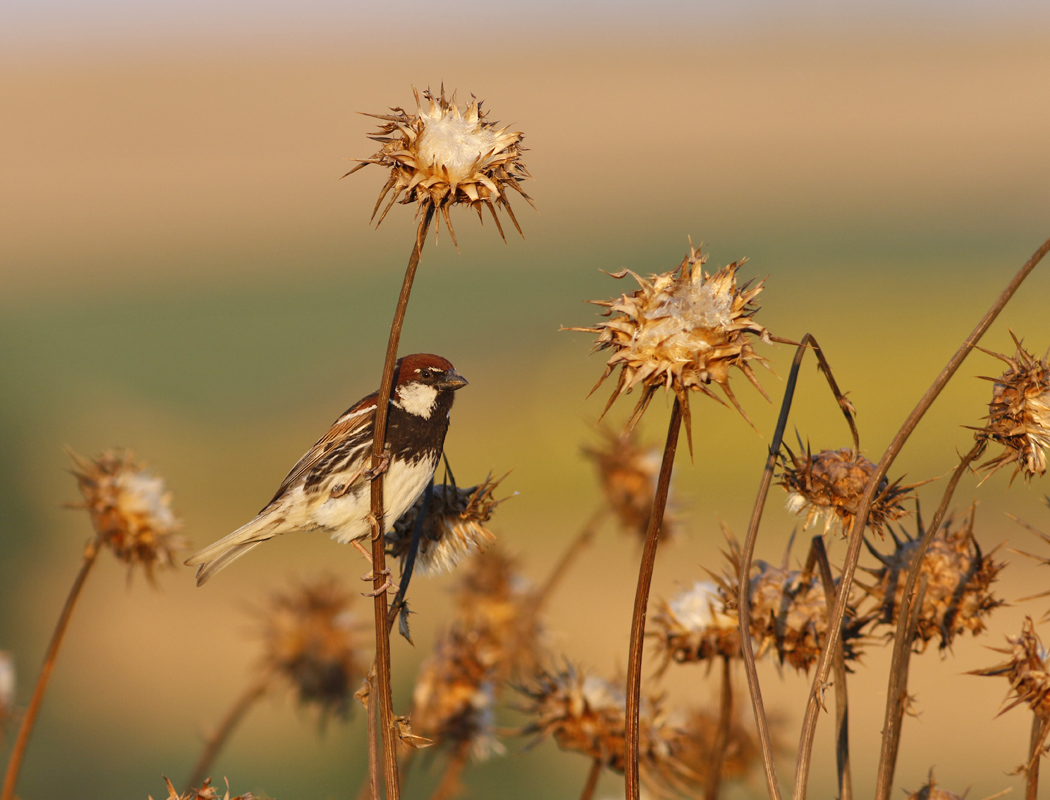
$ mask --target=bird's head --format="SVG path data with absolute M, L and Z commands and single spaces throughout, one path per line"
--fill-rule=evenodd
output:
M 446 394 L 451 398 L 453 392 L 466 385 L 468 381 L 459 374 L 447 359 L 432 354 L 415 354 L 401 357 L 395 366 L 395 403 L 408 412 L 417 416 L 429 418 L 435 407 L 439 394 Z

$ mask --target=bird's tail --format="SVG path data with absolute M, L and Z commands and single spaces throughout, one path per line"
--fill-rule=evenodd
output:
M 196 583 L 199 587 L 217 572 L 261 543 L 287 531 L 280 529 L 282 518 L 267 514 L 260 515 L 245 525 L 216 542 L 198 551 L 184 562 L 188 566 L 197 565 Z

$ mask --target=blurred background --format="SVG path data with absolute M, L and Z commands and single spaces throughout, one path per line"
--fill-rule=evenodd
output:
M 487 3 L 181 2 L 7 0 L 0 16 L 0 531 L 0 648 L 13 652 L 23 706 L 90 531 L 62 448 L 89 455 L 128 446 L 166 480 L 195 549 L 242 525 L 269 498 L 286 471 L 339 413 L 378 384 L 388 327 L 415 229 L 410 208 L 396 206 L 378 231 L 368 221 L 384 177 L 375 166 L 340 181 L 355 159 L 373 154 L 371 113 L 413 104 L 412 86 L 481 97 L 491 117 L 524 132 L 536 212 L 515 202 L 524 240 L 457 213 L 458 250 L 445 235 L 426 246 L 400 349 L 445 354 L 471 382 L 458 398 L 446 449 L 463 485 L 512 469 L 494 528 L 530 578 L 539 583 L 601 499 L 592 464 L 583 459 L 608 389 L 586 396 L 603 369 L 589 335 L 558 330 L 596 320 L 588 299 L 608 299 L 629 288 L 601 271 L 665 272 L 702 241 L 712 269 L 746 256 L 742 277 L 767 278 L 757 319 L 780 337 L 817 336 L 857 411 L 864 451 L 875 461 L 915 402 L 1015 271 L 1050 233 L 1050 7 L 1041 2 L 746 3 Z M 159 592 L 104 554 L 80 601 L 21 775 L 21 796 L 164 796 L 162 773 L 181 783 L 212 727 L 258 665 L 250 608 L 290 580 L 332 570 L 353 583 L 366 568 L 357 554 L 315 534 L 276 539 L 197 590 L 187 567 L 159 575 Z M 1013 605 L 995 612 L 986 636 L 961 638 L 943 658 L 933 648 L 912 662 L 918 717 L 906 719 L 896 786 L 917 789 L 933 766 L 941 786 L 979 799 L 1012 785 L 1028 744 L 1029 716 L 1019 709 L 997 718 L 1007 683 L 964 674 L 1000 660 L 989 649 L 1047 610 L 1047 601 L 1017 602 L 1045 587 L 1046 570 L 1009 550 L 1050 551 L 1005 515 L 1009 512 L 1050 533 L 1046 479 L 1028 486 L 1001 471 L 983 484 L 964 478 L 957 505 L 978 499 L 977 536 L 986 551 L 1006 542 L 999 594 Z M 683 534 L 660 554 L 652 594 L 664 598 L 722 565 L 720 522 L 743 535 L 793 352 L 758 345 L 773 370 L 758 374 L 772 405 L 736 375 L 736 393 L 757 429 L 701 395 L 693 400 L 695 458 L 680 450 L 674 487 Z M 280 695 L 255 708 L 216 768 L 234 791 L 287 799 L 353 796 L 365 775 L 364 714 L 317 734 L 313 718 Z M 624 668 L 639 544 L 608 527 L 552 602 L 548 621 L 557 650 L 610 678 Z M 946 475 L 981 421 L 999 361 L 974 353 L 891 471 L 913 482 Z M 588 762 L 546 744 L 523 754 L 515 739 L 508 754 L 464 774 L 470 796 L 577 798 Z M 855 780 L 862 796 L 873 786 L 889 653 L 873 646 L 851 682 Z M 406 711 L 416 669 L 449 616 L 453 575 L 413 584 L 415 647 L 394 641 L 396 705 Z M 1011 353 L 1010 328 L 1041 356 L 1050 344 L 1050 265 L 1041 266 L 983 341 L 989 349 Z M 824 384 L 807 363 L 791 423 L 815 449 L 847 446 L 849 435 Z M 808 679 L 761 664 L 767 702 L 782 721 L 782 775 L 789 780 Z M 794 527 L 775 486 L 756 555 L 778 563 Z M 682 667 L 670 682 L 681 703 L 716 697 L 717 675 Z M 826 717 L 819 737 L 812 796 L 833 796 L 834 762 Z M 641 427 L 645 441 L 662 442 L 669 404 L 655 400 Z M 425 797 L 435 778 L 421 771 L 405 796 Z M 765 796 L 759 779 L 734 787 L 735 796 Z M 633 404 L 626 397 L 609 416 L 616 426 Z M 622 796 L 622 781 L 608 777 L 604 796 Z M 921 491 L 930 509 L 941 492 L 936 482 Z M 828 539 L 833 563 L 842 558 L 843 543 Z

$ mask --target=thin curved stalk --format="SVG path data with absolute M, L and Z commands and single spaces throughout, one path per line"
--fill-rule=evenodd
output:
M 376 645 L 376 680 L 375 689 L 378 695 L 378 708 L 387 800 L 398 800 L 400 793 L 396 743 L 395 718 L 392 702 L 389 628 L 386 592 L 382 590 L 386 581 L 383 500 L 384 475 L 378 473 L 371 483 L 371 518 L 373 522 L 372 555 L 373 559 L 374 621 Z M 429 203 L 419 220 L 415 242 L 407 267 L 391 327 L 382 377 L 377 398 L 371 466 L 374 471 L 380 466 L 384 452 L 390 398 L 393 390 L 394 372 L 401 332 L 414 279 L 429 226 L 434 214 L 434 207 Z M 372 763 L 369 768 L 375 772 L 378 766 Z
M 535 594 L 535 611 L 539 612 L 549 599 L 554 591 L 564 578 L 569 569 L 579 556 L 591 543 L 600 523 L 608 513 L 608 509 L 604 506 L 597 509 L 587 521 L 551 571 L 546 580 Z
M 627 677 L 626 719 L 625 732 L 625 779 L 627 800 L 639 800 L 639 720 L 641 685 L 641 672 L 646 616 L 657 547 L 667 501 L 671 474 L 683 417 L 682 404 L 676 395 L 673 405 L 653 506 L 648 525 L 641 561 L 633 611 Z
M 461 744 L 452 752 L 448 756 L 444 773 L 440 782 L 432 795 L 430 800 L 446 800 L 458 793 L 461 787 L 459 779 L 467 760 L 468 752 L 468 746 Z
M 1033 722 L 1030 739 L 1029 755 L 1026 772 L 1026 787 L 1025 800 L 1038 800 L 1038 785 L 1040 764 L 1043 747 L 1050 729 L 1050 724 L 1037 715 L 1033 715 Z
M 708 771 L 704 794 L 705 800 L 717 800 L 721 781 L 725 753 L 728 745 L 731 726 L 732 722 L 733 704 L 731 678 L 731 661 L 728 657 L 724 657 L 723 662 L 718 726 L 712 748 L 708 765 Z
M 248 687 L 233 704 L 214 732 L 207 739 L 205 746 L 191 775 L 185 784 L 184 795 L 201 786 L 216 758 L 223 748 L 233 732 L 256 702 L 265 694 L 272 684 L 272 673 L 267 673 Z
M 87 577 L 97 558 L 101 545 L 101 537 L 98 537 L 86 547 L 81 566 L 68 595 L 52 635 L 30 702 L 22 719 L 19 730 L 9 757 L 2 793 L 3 800 L 12 800 L 28 741 L 45 694 L 55 663 L 75 606 Z
M 587 780 L 581 794 L 580 800 L 592 800 L 602 769 L 602 763 L 600 759 L 595 759 L 592 764 L 588 774 Z
M 901 681 L 898 676 L 908 676 L 913 637 L 908 637 L 906 627 L 911 616 L 912 604 L 921 605 L 914 596 L 926 552 L 942 523 L 960 479 L 984 449 L 984 442 L 977 442 L 969 452 L 961 458 L 960 462 L 947 483 L 939 506 L 922 536 L 913 555 L 901 599 L 890 669 L 883 729 L 882 746 L 877 775 L 875 800 L 887 800 L 891 794 L 907 697 L 907 680 Z
M 864 533 L 873 499 L 880 483 L 920 420 L 1026 278 L 1050 249 L 1050 238 L 1036 251 L 1012 279 L 981 320 L 952 357 L 908 417 L 888 447 L 870 479 L 868 486 L 860 502 L 849 539 L 840 580 L 840 586 L 836 602 L 829 619 L 829 634 L 818 661 L 804 717 L 802 740 L 806 738 L 806 732 L 815 728 L 820 708 L 821 687 L 826 683 L 831 667 L 831 655 L 838 641 L 846 604 L 859 559 Z M 808 780 L 809 760 L 800 753 L 797 763 L 794 798 L 800 800 L 805 799 Z

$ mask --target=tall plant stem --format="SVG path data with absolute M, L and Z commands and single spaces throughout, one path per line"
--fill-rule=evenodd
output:
M 984 442 L 979 441 L 963 457 L 947 483 L 940 503 L 913 554 L 901 600 L 889 675 L 880 759 L 878 767 L 875 800 L 889 800 L 898 754 L 903 718 L 907 702 L 907 678 L 912 650 L 913 637 L 906 636 L 913 606 L 920 605 L 915 593 L 925 555 L 945 516 L 961 477 L 984 449 Z
M 383 493 L 384 476 L 380 473 L 376 475 L 371 484 L 371 517 L 373 521 L 372 544 L 375 635 L 376 643 L 376 680 L 375 689 L 378 696 L 378 708 L 387 800 L 398 800 L 400 793 L 396 746 L 395 717 L 392 704 L 390 646 L 386 592 L 382 591 L 387 579 L 385 560 Z M 401 332 L 414 279 L 429 226 L 434 214 L 433 205 L 428 204 L 419 221 L 415 242 L 406 270 L 391 328 L 380 387 L 377 397 L 371 465 L 373 470 L 378 470 L 383 460 L 390 398 L 393 390 L 394 372 Z M 379 766 L 372 762 L 369 769 L 374 772 Z
M 633 611 L 627 677 L 626 719 L 625 734 L 625 775 L 627 800 L 639 800 L 639 719 L 641 688 L 641 672 L 646 616 L 660 530 L 662 524 L 668 496 L 670 479 L 683 416 L 681 401 L 675 396 L 655 495 L 644 544 Z
M 1030 740 L 1029 755 L 1026 772 L 1026 787 L 1025 800 L 1038 800 L 1038 787 L 1040 764 L 1043 748 L 1050 729 L 1050 723 L 1034 714 Z
M 468 753 L 468 745 L 460 744 L 448 755 L 444 772 L 439 784 L 431 796 L 431 800 L 447 800 L 457 794 L 461 788 L 459 779 L 466 764 Z
M 590 768 L 587 779 L 579 800 L 592 800 L 595 791 L 599 780 L 602 768 L 602 763 L 600 759 L 594 759 Z
M 868 486 L 859 504 L 845 555 L 836 602 L 829 618 L 828 636 L 818 661 L 805 713 L 801 743 L 815 727 L 821 706 L 820 697 L 831 668 L 832 655 L 839 639 L 846 605 L 859 559 L 864 533 L 873 499 L 883 478 L 919 422 L 970 353 L 1026 278 L 1050 249 L 1050 238 L 1036 251 L 1012 279 L 985 315 L 951 358 L 908 417 L 888 447 L 870 479 Z M 800 752 L 797 762 L 793 800 L 803 800 L 806 795 L 810 759 Z
M 553 568 L 545 581 L 536 593 L 535 598 L 535 610 L 537 614 L 549 600 L 553 592 L 562 581 L 572 565 L 583 551 L 590 545 L 600 523 L 608 513 L 608 509 L 604 506 L 597 509 L 587 521 Z
M 68 595 L 52 635 L 30 702 L 22 719 L 9 759 L 4 781 L 2 796 L 3 800 L 12 800 L 15 790 L 20 769 L 28 742 L 54 667 L 55 662 L 75 606 L 87 577 L 95 562 L 101 546 L 101 537 L 98 537 L 86 546 L 81 566 Z
M 705 800 L 717 800 L 720 788 L 725 754 L 728 745 L 733 713 L 732 705 L 731 660 L 727 657 L 723 657 L 719 719 L 708 766 L 708 771 L 705 787 L 704 796 Z
M 235 701 L 217 728 L 208 738 L 192 774 L 186 782 L 184 794 L 189 794 L 193 788 L 199 788 L 211 768 L 214 761 L 225 745 L 232 733 L 255 703 L 262 697 L 272 684 L 272 673 L 267 673 L 251 684 L 247 688 Z

